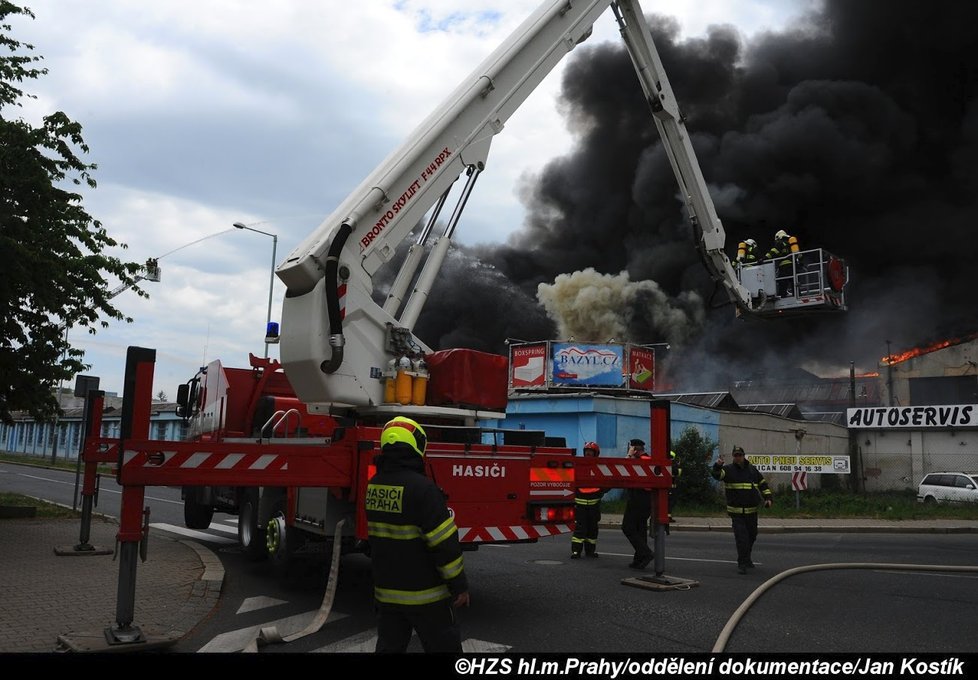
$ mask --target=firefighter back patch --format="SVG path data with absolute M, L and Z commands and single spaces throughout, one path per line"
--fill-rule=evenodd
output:
M 392 513 L 401 513 L 403 499 L 404 487 L 400 486 L 368 484 L 365 502 L 365 509 L 369 511 L 371 510 Z

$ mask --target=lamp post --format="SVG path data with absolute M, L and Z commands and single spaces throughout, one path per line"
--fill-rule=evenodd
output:
M 277 243 L 277 235 L 275 234 L 259 230 L 240 222 L 236 222 L 232 225 L 238 229 L 246 230 L 269 236 L 273 239 L 268 302 L 266 324 L 266 338 L 267 338 L 271 317 L 276 259 Z M 265 346 L 265 358 L 268 357 L 270 343 L 266 339 Z

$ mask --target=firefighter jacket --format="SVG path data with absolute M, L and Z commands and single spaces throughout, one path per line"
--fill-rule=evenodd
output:
M 425 475 L 423 458 L 406 444 L 385 445 L 382 453 L 374 459 L 379 471 L 368 483 L 365 504 L 373 571 L 375 599 L 382 605 L 409 606 L 432 604 L 468 591 L 457 527 L 445 501 L 444 493 Z
M 716 479 L 724 483 L 728 514 L 734 515 L 756 513 L 758 505 L 764 500 L 773 500 L 773 494 L 761 473 L 745 458 L 744 464 L 729 463 L 725 465 L 714 464 L 711 474 Z
M 676 489 L 678 485 L 678 479 L 682 474 L 682 469 L 680 465 L 675 452 L 670 450 L 671 468 L 670 472 L 672 477 L 671 488 Z
M 582 488 L 577 488 L 575 494 L 575 504 L 581 506 L 588 506 L 599 505 L 605 490 L 597 487 L 584 487 Z
M 791 267 L 792 261 L 791 255 L 798 252 L 800 248 L 797 237 L 792 236 L 777 240 L 771 249 L 764 256 L 764 260 L 776 260 L 778 269 L 781 270 Z

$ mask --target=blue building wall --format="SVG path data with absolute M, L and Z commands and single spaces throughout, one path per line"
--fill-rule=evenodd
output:
M 651 437 L 650 400 L 589 394 L 577 395 L 553 395 L 525 398 L 510 398 L 505 419 L 486 421 L 486 426 L 507 429 L 541 430 L 551 437 L 564 437 L 567 446 L 580 454 L 586 441 L 597 441 L 604 456 L 624 456 L 630 439 L 638 438 L 650 443 Z M 687 427 L 694 427 L 705 437 L 715 442 L 719 441 L 720 413 L 709 409 L 672 402 L 670 406 L 670 440 L 676 442 Z M 610 500 L 620 497 L 622 490 L 612 489 L 604 496 Z
M 506 429 L 540 430 L 552 437 L 564 437 L 567 446 L 580 452 L 585 441 L 596 441 L 601 448 L 602 454 L 623 456 L 627 450 L 627 442 L 635 437 L 650 442 L 650 404 L 647 400 L 585 394 L 581 395 L 549 395 L 545 397 L 512 398 L 508 401 L 506 419 L 487 421 L 485 425 Z M 706 437 L 718 442 L 719 434 L 719 413 L 709 409 L 672 402 L 670 409 L 670 439 L 676 441 L 687 427 L 695 427 Z

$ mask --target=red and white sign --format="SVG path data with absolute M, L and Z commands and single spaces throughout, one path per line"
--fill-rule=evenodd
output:
M 807 472 L 803 471 L 797 471 L 792 474 L 791 482 L 792 489 L 796 491 L 807 490 Z
M 532 345 L 523 345 L 511 349 L 510 366 L 511 388 L 545 387 L 545 370 L 547 347 L 546 343 Z

